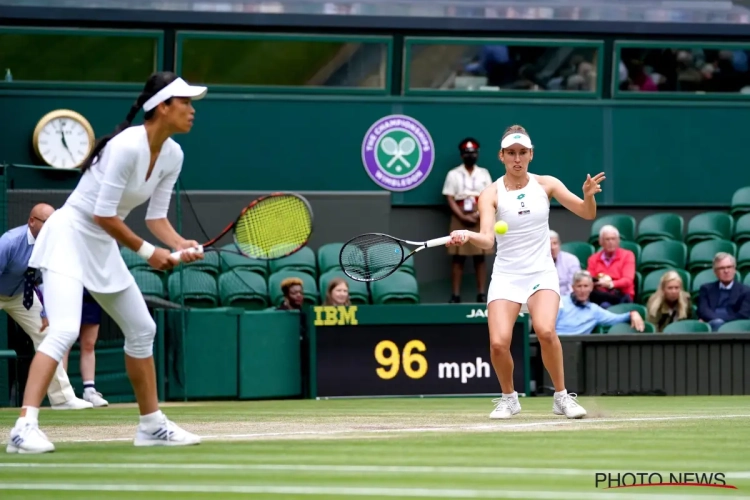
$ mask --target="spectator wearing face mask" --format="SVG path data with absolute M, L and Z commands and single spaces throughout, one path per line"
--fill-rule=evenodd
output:
M 492 178 L 488 170 L 477 165 L 478 156 L 480 145 L 476 139 L 469 137 L 461 141 L 458 146 L 462 164 L 449 171 L 445 181 L 442 193 L 446 198 L 452 213 L 449 232 L 464 229 L 479 232 L 478 198 L 482 190 L 493 183 Z M 470 255 L 473 259 L 477 282 L 477 302 L 486 302 L 486 267 L 485 256 L 492 253 L 492 250 L 483 250 L 470 243 L 459 246 L 452 246 L 447 249 L 452 258 L 452 296 L 449 302 L 454 303 L 461 302 L 460 292 L 465 260 Z

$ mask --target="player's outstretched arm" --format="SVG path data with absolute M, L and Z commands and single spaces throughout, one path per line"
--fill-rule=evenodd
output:
M 605 179 L 604 173 L 602 172 L 592 177 L 588 173 L 582 189 L 584 195 L 583 199 L 574 194 L 558 179 L 552 176 L 546 176 L 542 177 L 542 182 L 548 193 L 567 209 L 578 216 L 587 220 L 592 220 L 596 218 L 597 204 L 594 196 L 602 191 L 600 185 Z
M 461 245 L 470 241 L 476 246 L 483 249 L 492 249 L 495 243 L 493 227 L 495 222 L 496 202 L 497 186 L 493 183 L 482 191 L 479 197 L 478 203 L 478 207 L 480 218 L 480 232 L 461 230 L 454 231 L 450 234 L 453 238 L 447 245 Z

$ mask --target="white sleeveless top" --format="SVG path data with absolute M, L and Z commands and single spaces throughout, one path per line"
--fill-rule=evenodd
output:
M 549 225 L 550 201 L 544 189 L 538 182 L 535 175 L 529 173 L 529 182 L 522 190 L 506 191 L 502 176 L 497 182 L 497 202 L 496 221 L 503 220 L 508 224 L 508 231 L 502 235 L 495 235 L 497 246 L 497 252 L 492 274 L 528 275 L 557 270 L 551 255 Z

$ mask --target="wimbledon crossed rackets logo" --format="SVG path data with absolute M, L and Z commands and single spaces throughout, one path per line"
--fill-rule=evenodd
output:
M 364 166 L 369 176 L 380 186 L 391 191 L 405 191 L 415 188 L 427 178 L 434 162 L 434 145 L 431 137 L 422 124 L 410 117 L 402 115 L 390 115 L 379 120 L 366 132 L 362 147 L 362 157 Z

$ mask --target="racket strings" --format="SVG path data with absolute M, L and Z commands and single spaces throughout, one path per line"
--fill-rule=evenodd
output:
M 242 252 L 251 257 L 270 259 L 286 256 L 306 244 L 312 231 L 312 217 L 306 202 L 294 195 L 280 195 L 266 198 L 249 207 L 239 218 L 234 228 L 235 242 Z
M 367 234 L 355 238 L 343 246 L 340 256 L 340 263 L 346 274 L 356 280 L 363 281 L 375 281 L 391 274 L 402 262 L 404 255 L 404 250 L 400 243 L 387 235 Z

